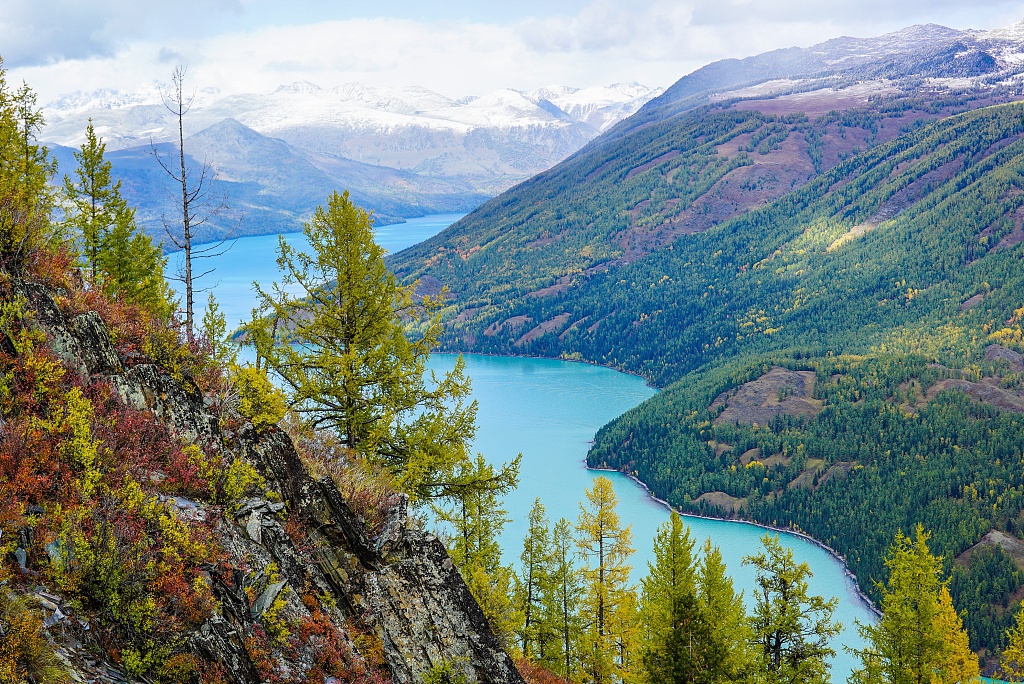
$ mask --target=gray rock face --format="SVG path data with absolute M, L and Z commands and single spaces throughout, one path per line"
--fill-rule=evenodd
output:
M 267 497 L 246 498 L 226 510 L 193 501 L 164 499 L 178 514 L 210 524 L 233 570 L 229 578 L 211 570 L 209 581 L 220 607 L 187 641 L 196 654 L 221 665 L 233 684 L 260 684 L 261 676 L 246 647 L 246 640 L 273 605 L 288 620 L 301 620 L 311 615 L 310 600 L 338 626 L 353 620 L 366 627 L 383 647 L 385 664 L 397 684 L 418 682 L 436 665 L 459 667 L 469 683 L 517 684 L 524 681 L 490 629 L 485 617 L 437 538 L 409 527 L 407 498 L 402 497 L 388 513 L 383 532 L 374 540 L 330 479 L 312 480 L 287 434 L 274 427 L 259 433 L 249 424 L 230 434 L 221 433 L 219 419 L 204 407 L 204 397 L 178 383 L 155 364 L 141 364 L 127 370 L 98 315 L 89 312 L 67 321 L 45 289 L 27 284 L 23 288 L 59 357 L 85 380 L 108 380 L 128 407 L 151 412 L 184 440 L 219 449 L 229 457 L 247 459 L 267 481 Z M 79 681 L 130 681 L 108 663 L 96 664 L 86 627 L 59 652 Z M 296 674 L 309 670 L 314 655 L 304 652 L 278 664 Z M 343 629 L 344 650 L 359 656 L 359 647 Z M 294 522 L 306 537 L 297 541 L 285 526 Z

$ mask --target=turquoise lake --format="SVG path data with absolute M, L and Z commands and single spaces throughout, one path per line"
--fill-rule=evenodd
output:
M 552 526 L 561 516 L 575 522 L 585 491 L 599 474 L 612 479 L 619 501 L 618 512 L 623 523 L 632 526 L 635 553 L 633 579 L 637 582 L 645 573 L 656 528 L 668 519 L 668 509 L 650 497 L 643 487 L 619 473 L 599 473 L 585 469 L 585 456 L 598 428 L 656 393 L 642 379 L 602 367 L 548 359 L 466 355 L 467 370 L 473 381 L 473 396 L 479 402 L 478 431 L 473 448 L 494 463 L 507 462 L 521 452 L 523 456 L 519 489 L 504 499 L 510 521 L 501 539 L 507 562 L 516 566 L 526 528 L 527 514 L 537 496 L 544 502 Z M 856 662 L 843 648 L 862 646 L 853 621 L 873 621 L 873 615 L 839 560 L 809 540 L 785 533 L 780 536 L 799 561 L 808 563 L 815 576 L 810 581 L 811 592 L 840 599 L 835 617 L 846 629 L 834 645 L 838 653 L 833 663 L 833 681 L 842 683 Z M 276 259 L 277 236 L 240 238 L 229 252 L 205 264 L 201 271 L 214 265 L 218 270 L 206 279 L 204 286 L 212 288 L 232 328 L 248 317 L 253 303 L 252 280 L 267 284 L 277 278 Z M 741 562 L 744 556 L 758 551 L 764 528 L 742 523 L 686 517 L 698 545 L 708 536 L 720 549 L 738 590 L 744 590 L 749 610 L 755 574 Z M 377 239 L 389 252 L 396 252 L 429 237 L 462 217 L 460 213 L 411 219 L 408 223 L 378 228 Z M 430 367 L 440 372 L 451 368 L 456 356 L 440 354 L 432 357 Z M 301 233 L 285 236 L 293 244 L 303 244 Z M 168 272 L 172 273 L 180 255 L 171 254 Z M 196 306 L 199 312 L 205 304 L 205 294 Z

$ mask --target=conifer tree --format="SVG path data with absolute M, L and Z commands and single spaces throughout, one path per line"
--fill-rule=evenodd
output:
M 713 624 L 705 650 L 706 682 L 743 681 L 751 668 L 751 655 L 749 647 L 751 635 L 743 602 L 743 595 L 735 592 L 732 579 L 728 575 L 719 549 L 708 539 L 704 543 L 697 573 L 697 606 Z
M 607 477 L 597 476 L 592 489 L 586 489 L 587 505 L 582 504 L 577 526 L 577 543 L 583 555 L 589 559 L 590 565 L 584 572 L 586 588 L 585 607 L 586 626 L 582 641 L 581 655 L 586 681 L 603 684 L 632 677 L 632 652 L 635 647 L 635 593 L 628 584 L 631 567 L 628 562 L 633 552 L 631 526 L 622 527 L 616 510 L 617 500 L 611 481 Z
M 529 513 L 527 534 L 523 542 L 520 571 L 516 578 L 516 591 L 517 607 L 523 621 L 517 630 L 524 658 L 541 659 L 546 644 L 550 641 L 549 625 L 545 611 L 545 592 L 550 583 L 550 571 L 552 551 L 550 547 L 550 532 L 545 509 L 538 497 Z
M 655 562 L 649 565 L 648 575 L 642 582 L 641 614 L 645 640 L 644 663 L 647 681 L 653 684 L 664 682 L 697 682 L 710 684 L 723 681 L 739 681 L 748 669 L 748 630 L 741 597 L 735 594 L 731 579 L 727 577 L 719 550 L 708 541 L 704 544 L 702 560 L 694 561 L 694 543 L 680 516 L 673 512 L 669 521 L 659 528 L 654 544 Z
M 110 162 L 104 158 L 105 144 L 96 134 L 91 119 L 86 130 L 86 140 L 74 155 L 79 164 L 74 172 L 75 180 L 65 174 L 63 188 L 65 211 L 63 229 L 82 249 L 89 278 L 109 295 L 140 306 L 161 320 L 169 320 L 174 309 L 173 296 L 164 276 L 166 260 L 159 245 L 154 245 L 150 237 L 140 230 L 135 221 L 135 210 L 129 207 L 120 192 L 121 182 L 113 180 Z
M 113 224 L 102 241 L 95 262 L 102 288 L 109 295 L 140 306 L 161 320 L 170 320 L 175 308 L 174 297 L 164 275 L 164 271 L 167 261 L 159 245 L 154 245 L 151 238 L 138 227 L 134 220 L 135 210 L 124 205 L 117 209 Z
M 999 679 L 1014 684 L 1024 681 L 1024 601 L 1018 607 L 1014 617 L 1014 626 L 1007 631 L 1007 644 L 1001 655 Z
M 250 342 L 288 394 L 290 407 L 314 429 L 331 429 L 354 455 L 383 465 L 395 475 L 398 486 L 417 502 L 439 497 L 458 498 L 472 483 L 457 479 L 460 473 L 472 472 L 468 444 L 475 432 L 476 403 L 469 401 L 470 383 L 461 357 L 452 371 L 439 378 L 426 371 L 426 362 L 442 331 L 438 310 L 443 298 L 414 299 L 412 287 L 401 287 L 384 264 L 384 250 L 374 242 L 371 215 L 350 201 L 348 194 L 334 193 L 302 228 L 313 253 L 304 253 L 280 239 L 278 264 L 284 275 L 268 292 L 256 284 L 259 305 L 248 328 Z M 494 476 L 508 479 L 507 469 Z
M 652 643 L 656 643 L 665 637 L 670 629 L 678 607 L 685 597 L 694 598 L 696 591 L 696 576 L 693 551 L 695 545 L 688 526 L 684 525 L 680 515 L 673 510 L 668 521 L 659 526 L 654 539 L 654 563 L 648 563 L 648 575 L 641 580 L 641 615 L 645 632 Z
M 541 659 L 542 665 L 563 678 L 578 680 L 581 661 L 580 653 L 583 629 L 581 612 L 584 593 L 583 578 L 574 561 L 576 545 L 573 528 L 570 522 L 562 517 L 556 524 L 552 533 L 552 557 L 549 581 L 549 591 L 545 593 L 545 604 L 550 614 L 553 638 Z
M 501 563 L 501 550 L 498 539 L 509 518 L 498 497 L 514 486 L 514 481 L 505 486 L 485 488 L 471 487 L 457 501 L 453 511 L 438 511 L 440 519 L 451 524 L 453 529 L 449 544 L 449 554 L 487 618 L 494 633 L 507 648 L 513 646 L 517 614 L 512 598 L 513 571 Z M 501 475 L 479 455 L 464 475 L 465 482 L 495 481 Z
M 93 282 L 97 282 L 100 268 L 101 251 L 113 229 L 119 224 L 123 227 L 134 219 L 120 193 L 121 182 L 112 179 L 110 162 L 104 158 L 105 144 L 95 131 L 90 118 L 86 130 L 86 139 L 74 156 L 79 165 L 74 172 L 76 179 L 65 175 L 63 189 L 66 204 L 65 215 L 65 227 L 70 234 L 80 240 L 86 267 Z
M 979 672 L 977 656 L 969 649 L 967 636 L 960 618 L 953 607 L 945 582 L 941 581 L 942 559 L 931 554 L 927 544 L 929 535 L 919 523 L 913 539 L 898 532 L 885 562 L 889 575 L 888 582 L 880 587 L 882 616 L 876 625 L 858 625 L 858 629 L 869 645 L 864 651 L 857 652 L 863 665 L 851 675 L 851 681 L 860 684 L 891 682 L 895 684 L 921 684 L 935 682 L 966 682 L 975 680 Z
M 824 684 L 829 681 L 829 664 L 826 659 L 836 654 L 829 642 L 841 631 L 842 625 L 831 620 L 838 601 L 835 597 L 826 602 L 821 596 L 809 595 L 807 578 L 812 575 L 807 563 L 795 563 L 792 550 L 783 547 L 777 536 L 767 534 L 761 539 L 764 549 L 759 553 L 745 557 L 743 563 L 754 566 L 756 573 L 755 609 L 751 617 L 753 641 L 759 651 L 760 669 L 770 684 L 803 682 Z
M 648 575 L 641 580 L 641 605 L 640 614 L 644 637 L 643 658 L 649 681 L 654 682 L 692 681 L 696 668 L 693 659 L 693 637 L 706 617 L 699 614 L 696 603 L 695 571 L 693 554 L 694 542 L 678 513 L 672 511 L 669 521 L 659 526 L 654 541 L 654 563 L 648 563 Z M 677 646 L 680 640 L 685 642 L 683 649 Z
M 52 196 L 47 184 L 55 171 L 55 162 L 49 158 L 47 149 L 35 143 L 35 137 L 43 124 L 43 118 L 35 103 L 35 95 L 26 84 L 14 93 L 9 89 L 2 60 L 0 60 L 0 258 L 8 268 L 21 269 L 30 254 L 53 239 L 49 218 L 52 207 Z

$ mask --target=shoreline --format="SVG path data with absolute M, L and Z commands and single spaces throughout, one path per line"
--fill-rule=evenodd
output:
M 851 582 L 854 593 L 873 615 L 879 618 L 882 613 L 860 587 L 857 577 L 849 568 L 843 555 L 823 542 L 802 531 L 773 526 L 739 518 L 728 518 L 687 513 L 676 510 L 670 503 L 654 495 L 647 484 L 635 476 L 610 468 L 599 468 L 591 467 L 584 458 L 582 464 L 585 470 L 597 472 L 613 472 L 628 478 L 641 487 L 650 499 L 671 511 L 677 512 L 680 516 L 753 526 L 773 532 L 789 534 L 803 539 L 822 549 L 841 565 L 844 574 Z M 646 378 L 640 374 L 585 360 L 558 358 L 546 356 L 519 354 L 503 354 L 487 352 L 438 351 L 437 354 L 470 355 L 492 357 L 537 359 L 581 364 L 608 369 L 642 379 L 647 385 L 658 392 L 663 390 L 655 386 Z M 589 444 L 593 445 L 594 441 L 590 439 Z
M 842 566 L 844 574 L 851 582 L 855 594 L 873 615 L 881 617 L 881 612 L 861 589 L 856 576 L 847 565 L 844 556 L 821 541 L 801 531 L 763 524 L 739 518 L 729 518 L 701 515 L 679 511 L 666 501 L 655 496 L 644 482 L 635 476 L 610 468 L 603 468 L 591 467 L 584 458 L 582 465 L 586 470 L 594 472 L 607 472 L 616 473 L 629 479 L 642 488 L 651 500 L 684 518 L 691 518 L 746 525 L 778 533 L 782 533 L 795 536 L 803 539 L 822 549 Z
M 437 350 L 431 354 L 466 355 L 505 358 L 517 358 L 556 361 L 568 363 L 576 363 L 594 367 L 607 369 L 644 380 L 646 386 L 660 393 L 664 389 L 653 384 L 651 380 L 638 373 L 582 359 L 572 359 L 537 355 L 517 354 L 507 354 L 491 352 L 473 351 L 459 351 Z
M 855 594 L 873 615 L 878 617 L 882 614 L 870 598 L 863 592 L 856 576 L 849 568 L 843 555 L 823 542 L 802 531 L 767 525 L 739 518 L 728 518 L 687 513 L 676 510 L 670 503 L 654 495 L 647 484 L 635 476 L 610 468 L 592 468 L 585 459 L 581 462 L 585 470 L 597 472 L 615 472 L 628 478 L 641 487 L 652 500 L 671 511 L 676 511 L 680 516 L 753 526 L 773 532 L 789 534 L 803 539 L 822 549 L 842 566 L 844 575 L 850 580 Z M 590 361 L 521 354 L 504 354 L 474 351 L 475 352 L 438 351 L 439 354 L 471 355 L 493 357 L 538 359 L 571 363 L 579 363 L 591 366 L 609 369 L 642 379 L 647 385 L 658 392 L 663 391 L 642 375 Z

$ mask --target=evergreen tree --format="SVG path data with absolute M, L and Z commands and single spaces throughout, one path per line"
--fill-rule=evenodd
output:
M 563 678 L 578 680 L 581 663 L 581 645 L 583 629 L 581 612 L 584 594 L 583 578 L 574 561 L 576 545 L 573 528 L 570 522 L 563 518 L 556 523 L 551 538 L 552 551 L 549 584 L 544 595 L 545 608 L 551 616 L 553 639 L 543 650 L 540 664 Z
M 650 682 L 670 681 L 674 682 L 693 681 L 696 668 L 691 657 L 694 629 L 707 618 L 698 611 L 696 600 L 696 576 L 693 553 L 694 543 L 688 527 L 684 525 L 680 516 L 673 510 L 669 521 L 659 527 L 654 540 L 654 563 L 648 563 L 648 575 L 641 580 L 641 608 L 640 613 L 644 637 L 644 661 Z M 688 647 L 680 651 L 676 647 L 681 639 Z
M 118 224 L 123 228 L 134 219 L 120 193 L 121 181 L 113 181 L 111 173 L 111 163 L 104 158 L 105 144 L 95 131 L 90 118 L 86 130 L 86 140 L 74 154 L 79 166 L 75 170 L 75 180 L 65 174 L 63 190 L 65 202 L 65 226 L 67 231 L 81 241 L 86 266 L 93 282 L 97 282 L 100 270 L 101 249 L 109 242 L 108 236 Z
M 664 629 L 660 630 L 659 639 L 644 652 L 643 662 L 647 681 L 653 684 L 669 683 L 676 684 L 699 682 L 716 682 L 721 680 L 710 678 L 705 665 L 706 648 L 712 644 L 713 627 L 707 615 L 701 610 L 693 592 L 680 597 L 673 605 Z
M 549 587 L 551 562 L 550 533 L 545 507 L 537 497 L 529 514 L 528 531 L 523 543 L 520 571 L 516 578 L 516 593 L 517 607 L 523 621 L 517 630 L 524 658 L 538 659 L 542 656 L 545 644 L 551 641 L 548 617 L 545 613 L 545 590 Z
M 654 542 L 655 564 L 649 564 L 649 574 L 642 582 L 641 613 L 645 639 L 644 664 L 647 680 L 653 684 L 663 682 L 697 682 L 711 684 L 723 681 L 739 681 L 748 669 L 748 629 L 741 596 L 736 595 L 718 549 L 706 540 L 701 561 L 695 562 L 693 553 L 694 543 L 680 516 L 673 512 L 669 521 L 660 527 Z
M 885 562 L 889 575 L 888 583 L 880 587 L 882 616 L 876 625 L 858 625 L 859 630 L 870 646 L 858 653 L 863 666 L 852 674 L 851 681 L 859 683 L 890 682 L 894 684 L 913 684 L 967 682 L 976 679 L 979 673 L 977 656 L 970 650 L 961 620 L 954 609 L 945 583 L 941 581 L 942 559 L 931 554 L 927 544 L 929 535 L 919 523 L 913 540 L 898 531 Z
M 1000 661 L 1000 669 L 999 678 L 1003 680 L 1014 684 L 1024 681 L 1024 601 L 1018 607 L 1014 617 L 1014 626 L 1007 631 L 1007 645 L 1002 654 Z
M 237 347 L 229 340 L 226 319 L 217 302 L 214 295 L 211 291 L 208 295 L 207 306 L 202 319 L 201 334 L 210 346 L 213 358 L 219 363 L 224 365 L 236 363 L 237 358 Z
M 280 239 L 278 263 L 284 278 L 268 292 L 256 285 L 259 306 L 248 329 L 258 355 L 276 375 L 289 396 L 289 405 L 315 429 L 332 429 L 355 455 L 383 464 L 395 474 L 398 485 L 416 501 L 436 497 L 457 497 L 471 483 L 454 481 L 460 469 L 470 463 L 468 444 L 475 432 L 476 402 L 468 402 L 470 386 L 461 357 L 452 371 L 427 383 L 426 361 L 442 330 L 437 312 L 442 298 L 414 301 L 413 287 L 400 287 L 383 262 L 384 250 L 374 243 L 371 216 L 350 201 L 348 194 L 332 193 L 326 208 L 319 206 L 302 230 L 314 253 L 307 255 Z M 406 327 L 411 328 L 414 339 L 407 338 Z
M 494 633 L 507 648 L 513 645 L 517 616 L 512 597 L 513 572 L 501 563 L 501 549 L 497 540 L 509 519 L 498 497 L 515 486 L 514 480 L 502 486 L 495 486 L 485 489 L 470 487 L 457 501 L 453 510 L 438 511 L 440 519 L 451 524 L 453 529 L 449 544 L 449 554 L 487 618 Z M 501 476 L 479 454 L 472 465 L 461 475 L 466 482 L 497 481 Z
M 34 143 L 35 136 L 43 125 L 42 115 L 36 107 L 34 93 L 25 84 L 16 92 L 11 92 L 6 81 L 6 72 L 0 59 L 0 258 L 8 268 L 19 270 L 36 249 L 49 243 L 54 238 L 49 220 L 53 200 L 47 185 L 55 170 L 55 163 L 49 158 L 47 149 Z
M 109 295 L 140 306 L 161 320 L 170 320 L 175 308 L 174 296 L 163 274 L 167 261 L 159 245 L 154 245 L 150 237 L 139 229 L 134 219 L 135 211 L 122 203 L 116 210 L 113 223 L 102 239 L 93 266 L 99 273 L 99 281 L 104 291 Z
M 582 504 L 577 526 L 577 545 L 592 564 L 584 572 L 586 582 L 585 613 L 586 626 L 582 641 L 581 656 L 583 663 L 582 671 L 587 681 L 599 684 L 625 679 L 632 675 L 632 651 L 635 646 L 635 593 L 628 584 L 631 567 L 628 562 L 633 552 L 631 526 L 622 527 L 616 510 L 617 500 L 610 479 L 598 475 L 592 489 L 586 489 L 587 507 Z
M 807 578 L 812 575 L 807 563 L 796 564 L 792 550 L 783 547 L 777 536 L 767 534 L 761 539 L 764 551 L 744 558 L 744 563 L 754 566 L 756 573 L 755 609 L 751 619 L 753 642 L 759 651 L 760 668 L 769 683 L 824 683 L 829 681 L 829 665 L 826 659 L 836 654 L 828 643 L 841 631 L 842 625 L 831 620 L 838 601 L 835 597 L 826 602 L 821 596 L 809 595 Z
M 704 681 L 715 682 L 744 680 L 751 667 L 751 656 L 749 645 L 751 635 L 743 603 L 743 595 L 735 593 L 732 579 L 726 573 L 726 568 L 719 549 L 708 538 L 702 548 L 702 555 L 697 574 L 697 606 L 708 618 L 712 625 L 705 650 L 706 675 Z

